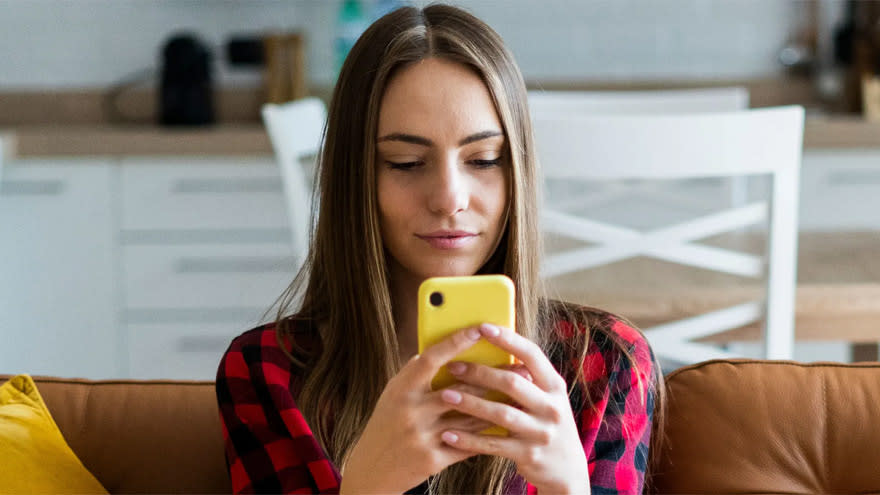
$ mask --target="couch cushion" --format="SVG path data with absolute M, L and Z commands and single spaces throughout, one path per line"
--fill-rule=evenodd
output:
M 223 452 L 223 438 L 216 401 L 213 382 L 149 381 L 96 381 L 35 377 L 37 385 L 47 405 L 68 443 L 84 464 L 111 493 L 227 493 L 231 492 Z
M 841 364 L 743 360 L 722 360 L 702 363 L 675 371 L 667 377 L 668 404 L 665 446 L 653 479 L 655 490 L 660 493 L 722 494 L 741 493 L 880 493 L 880 405 L 880 363 Z
M 0 386 L 0 493 L 68 493 L 95 494 L 106 492 L 97 480 L 86 469 L 65 441 L 60 430 L 52 418 L 31 377 L 26 375 L 18 375 Z

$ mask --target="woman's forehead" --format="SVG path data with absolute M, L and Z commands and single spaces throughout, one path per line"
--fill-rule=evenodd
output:
M 501 124 L 489 91 L 482 79 L 470 68 L 462 64 L 436 58 L 429 58 L 406 67 L 396 74 L 387 86 L 380 107 L 377 138 L 390 133 L 404 132 L 423 136 L 433 140 L 446 138 L 454 140 L 479 132 L 501 129 Z

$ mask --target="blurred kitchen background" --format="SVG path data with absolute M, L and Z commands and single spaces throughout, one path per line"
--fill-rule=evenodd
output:
M 345 49 L 374 18 L 403 2 L 376 0 L 0 0 L 0 213 L 0 372 L 94 377 L 211 378 L 219 358 L 231 338 L 266 318 L 265 312 L 291 279 L 297 262 L 290 248 L 290 230 L 278 167 L 259 112 L 263 104 L 311 96 L 328 99 Z M 642 90 L 739 86 L 747 89 L 751 108 L 796 104 L 807 108 L 801 185 L 797 360 L 876 360 L 880 329 L 880 109 L 880 2 L 835 0 L 460 0 L 455 2 L 485 20 L 503 36 L 516 57 L 531 90 Z M 690 311 L 687 301 L 657 304 L 671 275 L 666 265 L 631 266 L 634 283 L 655 290 L 628 301 L 595 288 L 588 272 L 556 284 L 558 292 L 623 314 L 641 325 L 658 323 Z M 746 328 L 722 344 L 749 355 L 761 336 Z M 199 67 L 178 77 L 180 66 Z M 733 282 L 732 301 L 743 290 Z
M 496 28 L 514 51 L 526 77 L 533 81 L 625 81 L 749 79 L 775 77 L 785 73 L 779 59 L 783 47 L 804 51 L 803 56 L 814 59 L 820 36 L 830 41 L 845 24 L 845 2 L 728 0 L 616 1 L 577 2 L 562 0 L 535 2 L 524 0 L 467 0 L 459 2 Z M 129 74 L 159 65 L 159 49 L 169 36 L 180 30 L 196 32 L 209 46 L 216 60 L 216 78 L 220 87 L 253 87 L 260 83 L 258 71 L 236 68 L 223 56 L 225 44 L 234 36 L 284 30 L 301 31 L 308 40 L 309 83 L 316 88 L 334 83 L 334 38 L 338 33 L 340 1 L 326 0 L 193 1 L 169 0 L 81 0 L 62 2 L 47 0 L 2 1 L 0 21 L 7 40 L 1 47 L 4 66 L 0 83 L 4 89 L 31 90 L 107 88 Z M 368 22 L 378 1 L 361 1 L 363 17 Z

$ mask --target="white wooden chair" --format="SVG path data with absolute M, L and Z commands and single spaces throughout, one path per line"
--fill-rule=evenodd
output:
M 300 263 L 307 255 L 312 218 L 312 184 L 313 168 L 304 167 L 304 161 L 311 160 L 319 150 L 322 141 L 326 116 L 326 107 L 320 99 L 311 97 L 281 104 L 265 104 L 262 108 L 262 117 L 280 168 L 287 205 L 295 257 Z
M 662 114 L 721 112 L 749 109 L 749 93 L 747 88 L 739 86 L 663 90 L 617 91 L 592 90 L 586 91 L 555 91 L 531 90 L 528 94 L 531 116 L 554 115 L 558 113 L 580 115 Z M 634 184 L 606 183 L 601 193 L 588 198 L 572 198 L 565 190 L 566 186 L 554 185 L 553 200 L 561 202 L 566 201 L 569 208 L 575 203 L 583 207 L 599 205 L 622 194 L 632 195 L 636 190 L 641 194 L 658 198 L 671 204 L 692 205 L 692 200 L 671 194 L 659 183 L 650 181 Z M 731 205 L 742 206 L 748 201 L 749 182 L 747 176 L 726 179 Z
M 770 201 L 726 208 L 720 212 L 645 232 L 576 215 L 546 205 L 542 215 L 543 231 L 594 244 L 549 255 L 543 262 L 542 275 L 552 277 L 637 256 L 645 256 L 742 276 L 766 277 L 766 304 L 748 303 L 645 329 L 657 355 L 682 363 L 732 356 L 719 348 L 691 341 L 759 320 L 764 313 L 764 343 L 766 358 L 792 359 L 794 340 L 794 306 L 796 275 L 798 188 L 802 146 L 804 108 L 793 106 L 735 112 L 682 115 L 576 116 L 559 114 L 533 116 L 537 149 L 545 177 L 576 181 L 596 181 L 626 179 L 680 179 L 704 177 L 728 177 L 769 174 L 771 180 Z M 766 258 L 698 244 L 693 241 L 765 221 L 769 222 Z

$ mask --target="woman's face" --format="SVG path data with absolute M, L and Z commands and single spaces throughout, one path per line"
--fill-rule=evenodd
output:
M 434 276 L 473 275 L 490 257 L 497 246 L 506 221 L 508 160 L 502 127 L 488 90 L 478 75 L 463 65 L 434 57 L 405 67 L 390 80 L 380 106 L 377 139 L 377 190 L 382 238 L 388 253 L 392 277 L 413 277 L 418 281 Z

